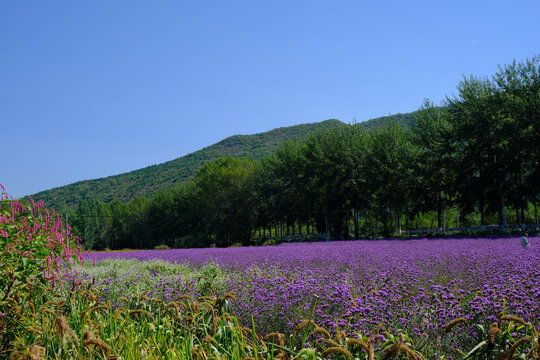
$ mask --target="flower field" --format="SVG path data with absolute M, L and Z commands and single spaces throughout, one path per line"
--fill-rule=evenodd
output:
M 477 345 L 493 323 L 498 321 L 501 315 L 514 315 L 538 328 L 540 324 L 540 246 L 538 237 L 530 239 L 534 247 L 522 249 L 517 238 L 490 239 L 486 238 L 465 239 L 386 241 L 366 241 L 286 244 L 268 247 L 246 247 L 219 249 L 160 250 L 129 252 L 95 253 L 87 255 L 87 266 L 94 258 L 99 266 L 101 260 L 120 258 L 143 260 L 159 260 L 181 264 L 184 276 L 172 275 L 163 264 L 134 274 L 129 268 L 119 275 L 118 271 L 100 274 L 99 280 L 109 292 L 117 286 L 116 297 L 121 296 L 126 282 L 133 283 L 142 278 L 140 291 L 149 290 L 149 295 L 170 301 L 181 292 L 199 295 L 198 281 L 213 281 L 217 292 L 236 291 L 236 301 L 233 305 L 233 311 L 244 325 L 249 326 L 253 320 L 255 328 L 264 335 L 275 332 L 290 334 L 302 320 L 313 320 L 317 325 L 333 334 L 339 333 L 372 335 L 380 324 L 391 333 L 405 332 L 425 356 L 437 358 L 442 354 L 457 356 Z M 189 279 L 189 267 L 206 269 L 210 276 Z M 444 326 L 459 318 L 463 320 L 449 332 L 445 332 Z M 315 333 L 308 341 L 318 341 Z

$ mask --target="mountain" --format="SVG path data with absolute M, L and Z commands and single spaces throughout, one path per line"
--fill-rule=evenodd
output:
M 32 195 L 33 199 L 37 201 L 42 200 L 47 207 L 52 207 L 58 209 L 75 208 L 80 201 L 92 199 L 107 202 L 114 200 L 127 201 L 140 196 L 148 197 L 159 190 L 177 183 L 186 181 L 193 177 L 196 173 L 205 163 L 224 156 L 243 157 L 254 159 L 261 158 L 271 153 L 288 140 L 300 140 L 305 138 L 316 131 L 338 127 L 349 126 L 337 120 L 331 119 L 324 121 L 279 128 L 262 133 L 251 135 L 234 135 L 210 146 L 170 161 L 121 174 L 107 177 L 77 182 L 72 184 L 43 191 Z M 407 124 L 412 122 L 414 113 L 408 113 L 382 117 L 357 124 L 368 129 L 386 122 L 392 120 Z
M 369 131 L 369 130 L 382 125 L 390 121 L 394 121 L 401 124 L 409 126 L 414 123 L 414 118 L 418 112 L 416 111 L 408 113 L 401 113 L 376 118 L 360 123 L 365 129 Z

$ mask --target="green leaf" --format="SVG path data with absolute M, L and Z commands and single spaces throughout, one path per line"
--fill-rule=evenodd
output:
M 484 346 L 488 344 L 487 343 L 485 340 L 478 344 L 468 353 L 464 359 L 464 360 L 470 358 L 472 356 Z

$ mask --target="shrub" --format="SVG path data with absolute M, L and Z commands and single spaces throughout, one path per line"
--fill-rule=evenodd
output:
M 44 292 L 63 288 L 63 275 L 73 262 L 83 261 L 80 239 L 72 235 L 70 228 L 62 223 L 58 214 L 45 208 L 42 202 L 36 203 L 32 200 L 27 203 L 9 197 L 4 187 L 0 185 L 0 251 L 0 315 L 0 353 L 7 351 L 10 343 L 19 329 L 21 316 L 30 299 Z M 45 289 L 50 284 L 52 288 Z

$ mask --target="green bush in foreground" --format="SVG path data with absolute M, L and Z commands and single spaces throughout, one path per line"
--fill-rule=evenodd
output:
M 23 203 L 16 200 L 9 199 L 4 187 L 0 184 L 1 191 L 0 200 L 0 355 L 9 353 L 12 344 L 21 328 L 22 318 L 34 297 L 48 297 L 48 292 L 44 291 L 45 285 L 50 283 L 53 288 L 63 288 L 64 270 L 70 267 L 72 263 L 82 260 L 81 247 L 78 239 L 71 234 L 69 227 L 64 227 L 58 215 L 45 209 L 42 203 Z

